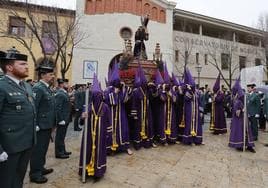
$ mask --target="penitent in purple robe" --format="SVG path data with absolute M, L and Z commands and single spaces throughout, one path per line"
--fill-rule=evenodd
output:
M 187 88 L 185 89 L 184 104 L 184 115 L 185 125 L 184 132 L 182 136 L 182 142 L 185 144 L 190 144 L 194 143 L 197 144 L 201 144 L 202 142 L 202 136 L 203 134 L 201 120 L 199 110 L 199 98 L 198 94 Z
M 160 102 L 161 106 L 159 106 L 159 112 L 158 116 L 160 117 L 159 120 L 157 130 L 158 130 L 158 134 L 160 138 L 160 143 L 165 143 L 166 141 L 170 143 L 175 143 L 177 139 L 178 133 L 178 127 L 176 123 L 176 113 L 175 109 L 176 99 L 176 95 L 172 92 L 166 92 L 161 89 L 159 90 L 159 94 Z
M 92 104 L 90 105 L 88 123 L 87 141 L 86 154 L 86 173 L 88 176 L 101 177 L 103 176 L 106 170 L 106 162 L 107 154 L 106 145 L 107 127 L 110 126 L 111 122 L 109 114 L 109 109 L 107 105 L 103 102 L 101 102 L 100 105 L 93 110 Z M 79 170 L 79 175 L 82 175 L 83 156 L 84 132 L 83 134 L 80 153 Z M 93 151 L 93 147 L 95 148 Z
M 243 148 L 244 138 L 244 115 L 243 110 L 244 106 L 243 97 L 238 98 L 237 95 L 236 96 L 233 101 L 232 119 L 231 123 L 230 132 L 229 147 L 238 148 Z M 254 147 L 254 143 L 251 130 L 248 125 L 247 127 L 246 125 L 246 146 L 249 147 Z M 239 110 L 241 111 L 239 116 L 237 116 L 236 111 Z
M 226 121 L 224 112 L 224 108 L 223 104 L 224 100 L 224 93 L 219 90 L 216 95 L 215 100 L 215 104 L 214 102 L 215 107 L 214 109 L 215 113 L 214 126 L 215 124 L 214 130 L 214 134 L 222 134 L 227 132 Z
M 107 150 L 108 152 L 115 151 L 126 151 L 129 147 L 129 131 L 127 115 L 125 108 L 125 104 L 129 99 L 131 91 L 130 87 L 124 86 L 120 89 L 119 93 L 115 93 L 115 89 L 113 86 L 109 86 L 105 92 L 105 101 L 108 105 L 110 109 L 110 114 L 111 120 L 112 122 L 110 127 L 108 127 L 107 134 Z
M 138 149 L 142 147 L 148 148 L 152 146 L 153 139 L 154 135 L 153 125 L 152 118 L 152 113 L 150 101 L 151 96 L 148 90 L 141 88 L 143 87 L 138 87 L 133 90 L 132 101 L 132 105 L 131 114 L 135 116 L 134 121 L 135 121 L 133 131 L 133 135 L 134 149 Z

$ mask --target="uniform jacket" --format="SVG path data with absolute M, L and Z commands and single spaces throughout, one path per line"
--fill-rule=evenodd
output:
M 25 82 L 24 83 L 25 88 L 23 88 L 16 83 L 8 77 L 4 76 L 4 77 L 0 79 L 0 154 L 4 151 L 8 153 L 15 153 L 23 151 L 32 147 L 36 141 L 35 122 L 35 117 L 36 113 L 33 99 L 34 100 L 31 86 Z
M 68 124 L 70 120 L 70 115 L 71 111 L 70 104 L 70 100 L 68 94 L 63 89 L 59 89 L 56 94 L 55 96 L 56 104 L 56 120 L 57 124 L 62 121 L 65 121 L 66 124 Z
M 51 129 L 54 125 L 55 127 L 55 99 L 53 93 L 50 88 L 47 87 L 44 83 L 40 82 L 38 82 L 33 86 L 33 90 L 35 97 L 35 105 L 37 113 L 37 126 L 41 127 L 39 128 L 42 129 Z
M 258 93 L 253 92 L 253 93 L 248 95 L 247 98 L 247 111 L 249 116 L 255 116 L 256 114 L 260 114 L 260 99 L 258 95 L 256 94 Z

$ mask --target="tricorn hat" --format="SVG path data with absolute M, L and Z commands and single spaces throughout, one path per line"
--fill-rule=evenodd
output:
M 7 50 L 7 52 L 0 51 L 0 62 L 4 62 L 6 60 L 16 60 L 27 61 L 27 55 L 23 54 L 19 54 L 21 53 L 13 46 L 11 49 Z
M 43 73 L 49 73 L 54 71 L 54 63 L 50 60 L 46 58 L 42 60 L 36 69 L 36 71 Z

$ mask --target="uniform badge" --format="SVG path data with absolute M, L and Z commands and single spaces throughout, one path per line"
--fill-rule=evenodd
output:
M 21 105 L 17 105 L 19 106 L 16 106 L 16 110 L 21 110 L 22 106 L 21 108 Z

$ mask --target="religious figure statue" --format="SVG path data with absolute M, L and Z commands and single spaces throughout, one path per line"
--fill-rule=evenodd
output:
M 147 27 L 149 20 L 149 15 L 145 15 L 147 16 L 141 17 L 141 24 L 142 24 L 135 33 L 135 40 L 134 53 L 134 57 L 138 59 L 148 60 L 147 59 L 146 49 L 145 47 L 144 40 L 146 40 L 146 42 L 149 38 L 149 34 L 147 28 Z

